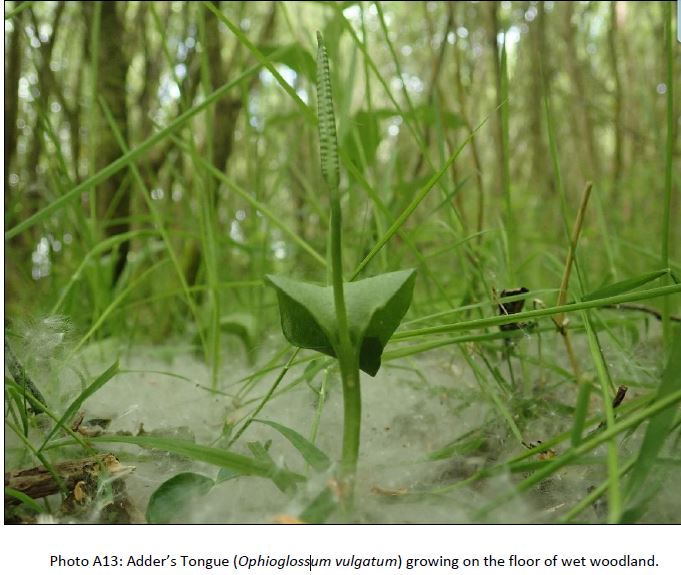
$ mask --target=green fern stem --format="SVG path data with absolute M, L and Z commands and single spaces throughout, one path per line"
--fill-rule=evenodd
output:
M 335 311 L 339 337 L 336 348 L 343 385 L 344 409 L 344 424 L 341 466 L 341 475 L 347 487 L 347 500 L 351 506 L 359 449 L 361 414 L 361 405 L 358 342 L 351 341 L 348 325 L 343 285 L 342 258 L 342 218 L 339 189 L 339 166 L 338 151 L 328 55 L 322 36 L 318 31 L 317 76 L 318 123 L 320 145 L 321 172 L 330 194 L 330 246 L 331 266 Z

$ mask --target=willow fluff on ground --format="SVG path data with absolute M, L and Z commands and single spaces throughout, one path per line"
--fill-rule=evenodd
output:
M 481 517 L 479 511 L 531 473 L 504 473 L 449 489 L 445 488 L 525 451 L 461 357 L 460 351 L 452 349 L 423 354 L 416 359 L 388 362 L 375 378 L 365 378 L 363 396 L 364 418 L 354 521 L 371 523 L 524 522 L 552 522 L 606 479 L 604 458 L 568 467 Z M 229 396 L 239 389 L 238 381 L 254 372 L 237 357 L 224 357 L 220 394 L 210 393 L 210 370 L 187 351 L 136 347 L 128 356 L 122 355 L 121 364 L 132 373 L 121 373 L 85 403 L 86 418 L 112 418 L 108 433 L 139 433 L 193 440 L 202 445 L 224 445 L 219 439 L 226 425 L 247 416 L 276 378 L 277 370 L 262 379 L 239 405 Z M 205 495 L 196 498 L 177 521 L 185 523 L 255 523 L 275 521 L 279 517 L 297 517 L 314 496 L 327 484 L 333 473 L 311 473 L 292 445 L 272 428 L 254 421 L 231 450 L 251 455 L 246 446 L 251 442 L 271 443 L 268 452 L 278 465 L 310 476 L 293 497 L 277 489 L 272 481 L 255 477 L 239 477 L 218 484 Z M 190 471 L 216 478 L 218 468 L 166 453 L 117 444 L 112 447 L 121 460 L 137 467 L 127 481 L 130 496 L 143 511 L 151 494 L 162 482 L 181 472 Z M 536 390 L 541 399 L 516 405 L 524 414 L 514 416 L 527 443 L 545 440 L 571 428 L 571 414 L 559 407 L 573 401 L 574 389 L 559 381 Z M 320 397 L 302 379 L 303 367 L 293 368 L 258 418 L 274 421 L 310 437 Z M 330 371 L 326 398 L 319 423 L 317 445 L 334 461 L 340 448 L 339 434 L 342 424 L 342 396 L 337 374 Z M 671 490 L 663 487 L 658 503 L 646 516 L 650 522 L 669 520 L 671 508 L 681 508 Z M 114 350 L 93 347 L 82 357 L 85 370 L 95 374 Z M 432 455 L 468 433 L 475 438 L 470 449 L 457 449 L 441 460 Z M 623 460 L 637 452 L 639 432 L 618 440 Z M 579 516 L 582 521 L 603 522 L 602 507 L 596 504 Z M 643 369 L 643 360 L 637 363 L 637 375 L 655 372 Z M 318 390 L 322 378 L 320 373 L 310 384 Z M 506 363 L 499 360 L 498 368 L 503 371 Z M 555 447 L 560 453 L 566 443 Z

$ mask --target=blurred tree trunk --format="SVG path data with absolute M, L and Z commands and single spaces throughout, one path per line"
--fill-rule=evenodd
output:
M 600 171 L 599 151 L 596 145 L 593 123 L 590 110 L 590 99 L 583 73 L 583 65 L 580 61 L 576 46 L 574 16 L 574 2 L 565 2 L 560 4 L 563 8 L 563 36 L 565 43 L 567 67 L 572 86 L 570 93 L 571 98 L 572 116 L 575 120 L 575 125 L 578 149 L 582 151 L 581 167 L 582 179 L 587 180 L 594 180 L 598 178 Z
M 49 118 L 51 92 L 54 85 L 51 81 L 50 68 L 52 61 L 52 54 L 58 33 L 60 29 L 60 25 L 66 4 L 64 1 L 60 1 L 57 5 L 52 23 L 52 33 L 48 41 L 41 43 L 39 48 L 40 54 L 40 65 L 37 76 L 38 80 L 39 99 L 46 118 Z M 38 168 L 42 153 L 43 118 L 38 114 L 35 121 L 31 146 L 28 156 L 28 168 L 34 171 L 34 180 L 39 181 Z M 30 15 L 32 25 L 37 34 L 40 29 L 40 25 L 32 7 L 27 10 Z
M 101 4 L 100 40 L 98 57 L 97 94 L 105 102 L 124 141 L 128 142 L 128 114 L 126 80 L 129 62 L 125 49 L 125 27 L 119 11 L 125 9 L 125 2 L 107 1 Z M 104 237 L 112 237 L 130 231 L 130 189 L 125 182 L 126 178 L 126 170 L 120 170 L 99 185 L 96 191 L 96 211 L 98 220 L 103 223 Z M 95 170 L 99 171 L 122 155 L 121 148 L 102 114 L 100 118 L 95 142 L 96 148 L 96 161 Z M 130 241 L 124 241 L 119 246 L 114 263 L 112 280 L 115 285 L 125 268 Z M 84 2 L 84 11 L 86 22 L 86 29 L 90 29 L 94 7 L 92 2 Z M 107 225 L 107 220 L 115 220 L 111 225 Z
M 430 60 L 427 66 L 430 70 L 430 78 L 428 84 L 428 93 L 425 101 L 428 107 L 435 107 L 435 99 L 439 94 L 438 85 L 439 79 L 443 66 L 444 57 L 447 47 L 447 34 L 451 28 L 453 15 L 449 10 L 442 35 L 442 40 L 437 51 L 432 48 L 432 42 L 428 42 L 431 47 L 430 54 L 431 52 Z M 424 20 L 427 24 L 427 33 L 429 38 L 434 38 L 436 33 L 434 24 L 426 3 L 423 3 Z M 432 138 L 432 123 L 425 122 L 423 128 L 423 142 L 425 149 L 429 149 Z M 417 158 L 415 166 L 412 173 L 412 177 L 416 179 L 421 170 L 425 159 L 423 154 L 419 154 Z M 456 163 L 453 163 L 451 169 L 452 173 L 456 174 Z M 459 202 L 458 208 L 460 212 L 462 207 Z M 460 202 L 461 198 L 457 197 L 456 201 Z M 453 175 L 454 182 L 457 178 Z
M 16 164 L 17 140 L 17 126 L 19 107 L 19 99 L 18 88 L 21 75 L 23 40 L 23 20 L 24 12 L 19 12 L 12 21 L 13 29 L 7 47 L 5 70 L 5 97 L 4 108 L 5 116 L 4 139 L 4 186 L 5 228 L 16 223 L 18 196 L 20 189 L 16 182 L 12 192 L 9 184 L 12 165 Z M 16 298 L 17 286 L 22 285 L 22 269 L 27 263 L 30 267 L 30 246 L 25 240 L 25 235 L 21 234 L 5 243 L 5 255 L 12 246 L 12 257 L 5 257 L 5 303 L 8 308 Z M 5 313 L 11 314 L 11 310 L 7 309 Z M 17 7 L 24 2 L 17 2 Z
M 485 189 L 484 185 L 482 163 L 478 145 L 478 138 L 473 137 L 469 144 L 475 169 L 475 176 L 477 187 L 477 212 L 476 231 L 481 232 L 484 226 L 485 216 Z M 464 123 L 469 134 L 472 132 L 473 128 L 470 118 L 468 106 L 466 90 L 463 84 L 462 73 L 462 68 L 463 64 L 461 54 L 462 51 L 459 46 L 463 39 L 459 38 L 454 47 L 455 63 L 454 67 L 455 73 L 455 80 L 459 104 L 459 113 Z M 457 30 L 457 24 L 454 11 L 460 4 L 448 3 L 449 16 L 451 19 L 451 31 Z M 478 235 L 478 243 L 482 242 L 482 235 Z M 452 145 L 450 149 L 454 149 Z
M 617 1 L 612 1 L 610 8 L 610 26 L 608 36 L 608 43 L 610 55 L 610 61 L 612 69 L 611 74 L 615 84 L 613 98 L 613 106 L 614 110 L 613 125 L 614 148 L 612 170 L 613 193 L 617 193 L 622 175 L 623 163 L 623 132 L 622 119 L 623 97 L 621 77 L 619 70 L 618 53 L 617 46 L 618 28 Z
M 529 53 L 530 77 L 528 97 L 529 103 L 529 133 L 531 140 L 531 177 L 537 181 L 542 194 L 549 196 L 553 190 L 548 170 L 551 163 L 546 143 L 546 130 L 544 124 L 545 107 L 544 102 L 547 86 L 545 69 L 548 65 L 548 61 L 545 24 L 544 2 L 538 2 L 536 6 L 537 13 L 533 21 L 529 23 L 528 39 L 529 43 Z
M 172 9 L 167 3 L 154 6 L 148 2 L 141 2 L 137 16 L 138 32 L 144 58 L 144 76 L 146 80 L 139 95 L 137 105 L 140 111 L 140 119 L 131 137 L 143 140 L 149 136 L 153 130 L 152 111 L 157 104 L 156 101 L 165 57 L 161 45 L 154 50 L 148 23 L 148 13 L 150 9 L 159 10 L 161 6 L 165 6 L 165 18 L 161 22 L 161 26 L 167 28 L 171 25 Z M 188 48 L 183 62 L 186 67 L 185 77 L 179 79 L 180 98 L 179 107 L 181 112 L 189 108 L 194 100 L 199 85 L 200 65 L 195 46 Z M 173 155 L 174 143 L 169 139 L 154 147 L 140 162 L 140 167 L 147 189 L 154 187 L 159 173 Z M 192 16 L 191 3 L 183 3 L 183 29 L 186 35 L 195 39 L 191 29 Z M 173 178 L 169 176 L 167 190 L 172 190 Z M 145 204 L 139 205 L 144 209 Z
M 209 145 L 211 162 L 217 168 L 222 171 L 226 170 L 227 163 L 233 151 L 234 136 L 237 120 L 243 104 L 242 97 L 235 95 L 227 95 L 216 102 L 213 108 L 212 137 Z M 236 71 L 241 57 L 241 44 L 239 43 L 227 65 L 222 56 L 222 37 L 219 30 L 217 17 L 208 12 L 205 25 L 206 51 L 208 58 L 211 89 L 215 90 L 228 82 L 232 71 Z M 189 285 L 196 285 L 201 262 L 201 246 L 195 242 L 190 245 L 185 276 Z M 276 3 L 273 2 L 259 35 L 258 43 L 262 44 L 272 36 L 274 28 L 276 11 Z M 219 202 L 218 185 L 213 183 L 215 187 L 211 192 L 216 215 Z M 222 2 L 213 0 L 213 4 L 219 10 Z M 255 83 L 258 76 L 254 76 L 251 85 Z
M 497 161 L 497 170 L 498 174 L 495 180 L 495 189 L 502 193 L 503 176 L 505 168 L 505 155 L 503 139 L 503 113 L 501 108 L 502 100 L 502 74 L 497 36 L 499 31 L 498 10 L 498 1 L 488 2 L 488 10 L 487 39 L 493 66 L 494 82 L 496 93 L 496 119 L 494 123 L 494 127 Z
M 21 73 L 23 41 L 23 20 L 24 12 L 19 12 L 12 21 L 13 28 L 10 38 L 6 56 L 5 79 L 5 96 L 4 109 L 5 117 L 4 140 L 4 184 L 5 222 L 7 226 L 8 211 L 12 205 L 9 183 L 9 178 L 12 161 L 16 155 L 17 143 L 17 126 L 19 102 L 18 90 Z M 24 3 L 18 2 L 17 7 Z
M 221 171 L 225 170 L 227 161 L 231 154 L 233 147 L 235 127 L 242 101 L 238 95 L 228 95 L 216 102 L 213 108 L 213 127 L 211 147 L 211 163 Z M 211 89 L 214 90 L 228 82 L 228 76 L 227 69 L 233 70 L 240 55 L 241 43 L 237 47 L 228 66 L 224 64 L 221 48 L 223 44 L 216 17 L 209 15 L 206 21 L 206 48 L 210 73 Z M 212 0 L 212 4 L 219 10 L 221 5 L 220 1 Z M 218 194 L 213 194 L 216 208 L 218 203 Z

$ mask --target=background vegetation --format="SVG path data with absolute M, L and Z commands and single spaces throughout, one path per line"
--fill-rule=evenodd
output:
M 241 350 L 253 373 L 282 364 L 285 350 L 273 355 L 269 338 L 279 331 L 275 295 L 262 281 L 268 272 L 321 282 L 327 281 L 328 199 L 320 173 L 315 98 L 315 30 L 322 30 L 329 50 L 340 151 L 345 270 L 357 270 L 357 278 L 414 266 L 419 275 L 406 329 L 387 350 L 389 360 L 408 355 L 418 364 L 427 349 L 444 346 L 498 385 L 498 417 L 515 420 L 518 441 L 525 428 L 517 397 L 538 402 L 537 381 L 571 387 L 566 403 L 579 444 L 578 384 L 593 391 L 591 414 L 613 412 L 607 407 L 620 383 L 636 387 L 640 371 L 617 370 L 620 361 L 646 345 L 645 365 L 652 368 L 639 406 L 642 410 L 660 400 L 654 386 L 670 353 L 680 299 L 679 153 L 680 103 L 674 83 L 681 71 L 675 26 L 676 2 L 34 2 L 5 2 L 5 309 L 10 338 L 20 350 L 32 349 L 30 325 L 65 334 L 68 361 L 94 342 L 117 341 L 129 352 L 137 345 L 190 345 L 211 369 L 204 386 L 223 390 L 230 382 L 227 348 Z M 487 362 L 503 351 L 495 321 L 474 322 L 497 315 L 500 292 L 521 285 L 530 289 L 525 310 L 580 300 L 599 289 L 597 311 L 572 314 L 569 329 L 577 334 L 573 358 L 550 322 L 539 324 L 544 356 L 533 343 L 520 351 L 521 364 Z M 574 271 L 566 293 L 560 294 L 573 225 L 588 181 L 594 183 L 576 246 Z M 616 486 L 626 471 L 613 446 L 608 455 L 609 519 L 621 521 L 624 513 Z M 639 309 L 607 309 L 630 300 L 621 295 L 647 284 L 664 298 L 632 297 Z M 664 434 L 680 435 L 678 415 Z

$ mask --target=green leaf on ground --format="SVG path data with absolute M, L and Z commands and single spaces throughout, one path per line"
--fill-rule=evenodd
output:
M 158 487 L 151 496 L 146 511 L 146 521 L 150 524 L 166 524 L 176 522 L 186 512 L 192 501 L 208 493 L 215 483 L 211 478 L 195 473 L 186 472 L 174 476 L 167 480 Z

